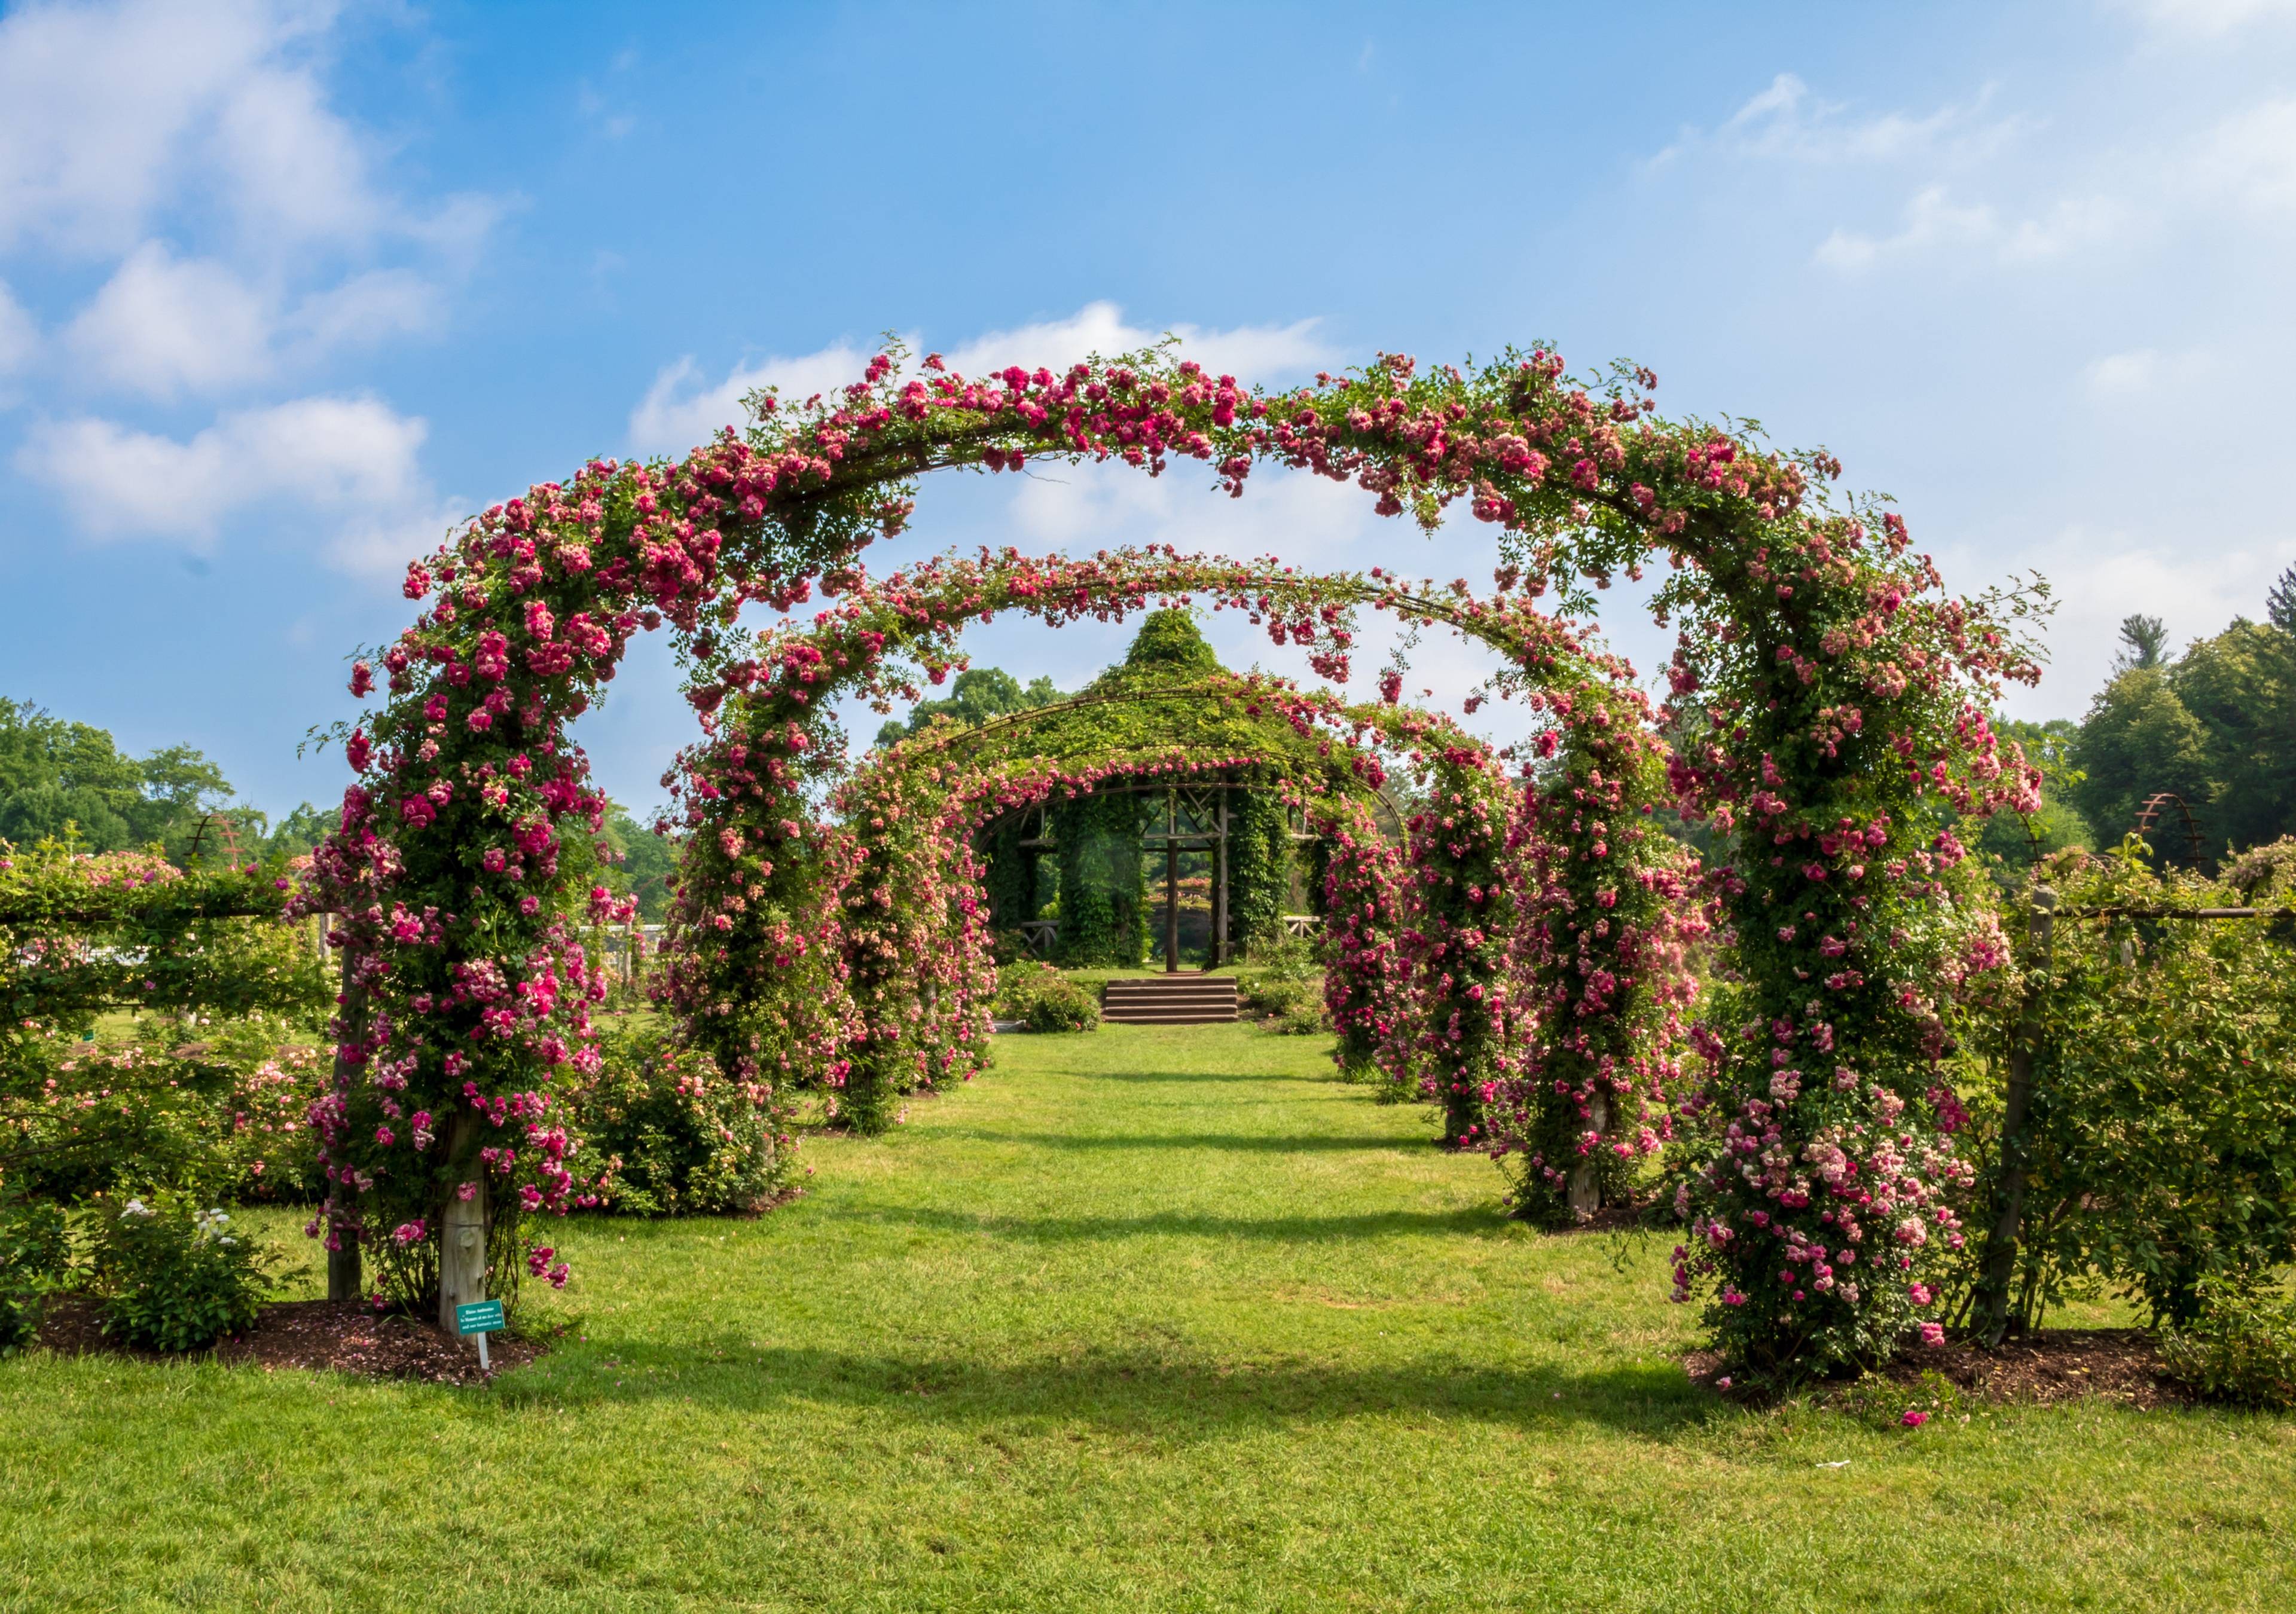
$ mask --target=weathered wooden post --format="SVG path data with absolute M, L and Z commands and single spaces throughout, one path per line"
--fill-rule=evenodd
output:
M 1165 948 L 1167 974 L 1178 971 L 1178 922 L 1177 893 L 1177 803 L 1176 793 L 1168 791 L 1165 843 L 1167 856 L 1166 881 L 1167 912 Z
M 333 1191 L 339 1208 L 329 1215 L 326 1290 L 330 1301 L 357 1301 L 364 1299 L 360 1233 L 356 1204 L 344 1208 L 340 1199 L 348 1191 L 339 1183 Z M 366 995 L 364 987 L 346 987 L 340 1004 L 341 1040 L 337 1048 L 334 1075 L 337 1091 L 344 1091 L 357 1077 L 357 1070 L 345 1061 L 344 1047 L 365 1039 L 367 1030 Z
M 1985 1266 L 1980 1284 L 1981 1342 L 1988 1348 L 1997 1347 L 2005 1335 L 2019 1233 L 2030 1170 L 2028 1127 L 2037 1058 L 2044 1028 L 2042 987 L 2037 980 L 2029 983 L 2011 1051 L 2002 1118 L 2000 1184 L 1997 1216 L 1988 1241 Z M 2031 889 L 2029 922 L 2035 975 L 2051 968 L 2056 892 L 2045 885 Z
M 1602 1173 L 1603 1143 L 1600 1141 L 1608 1123 L 1609 1095 L 1597 1090 L 1590 1098 L 1587 1124 L 1598 1139 L 1573 1169 L 1567 1184 L 1568 1202 L 1575 1220 L 1582 1223 L 1590 1220 L 1602 1205 Z
M 439 1320 L 442 1332 L 457 1333 L 456 1307 L 487 1299 L 488 1202 L 486 1168 L 475 1157 L 474 1143 L 478 1129 L 476 1117 L 465 1111 L 454 1118 L 447 1156 L 459 1169 L 469 1170 L 474 1192 L 466 1199 L 457 1191 L 450 1191 L 441 1219 Z
M 1229 790 L 1224 782 L 1218 789 L 1218 835 L 1217 848 L 1217 888 L 1213 929 L 1213 963 L 1216 967 L 1230 963 L 1228 889 Z

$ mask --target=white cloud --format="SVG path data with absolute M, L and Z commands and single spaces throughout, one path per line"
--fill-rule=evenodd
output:
M 376 343 L 401 334 L 420 334 L 435 331 L 444 320 L 444 308 L 439 287 L 407 269 L 386 269 L 358 274 L 329 290 L 308 296 L 283 317 L 283 336 L 294 357 L 308 360 L 334 350 Z
M 2158 33 L 2177 38 L 2197 38 L 2214 41 L 2255 23 L 2296 20 L 2296 0 L 2120 0 L 2120 8 L 2133 10 Z
M 1922 156 L 1946 155 L 1965 160 L 1992 152 L 2025 128 L 2022 119 L 1984 119 L 1981 116 L 1994 92 L 1985 86 L 1970 104 L 1948 103 L 1921 117 L 1895 112 L 1863 119 L 1850 117 L 1849 104 L 1817 99 L 1800 76 L 1781 71 L 1766 88 L 1751 98 L 1712 133 L 1688 127 L 1644 165 L 1655 169 L 1698 150 L 1713 150 L 1731 158 L 1792 160 L 1808 163 L 1885 162 Z
M 1853 270 L 1866 268 L 1883 257 L 1937 247 L 1973 247 L 1996 240 L 2001 226 L 1989 206 L 1957 207 L 1949 201 L 1944 187 L 1932 185 L 1917 193 L 1905 209 L 1905 225 L 1895 236 L 1877 238 L 1836 228 L 1816 250 L 1816 261 L 1838 269 Z
M 136 249 L 65 332 L 64 342 L 100 381 L 156 398 L 171 398 L 185 391 L 206 392 L 259 377 L 269 372 L 272 314 L 265 297 L 226 266 L 210 260 L 178 260 L 161 244 L 151 242 Z
M 283 309 L 279 296 L 212 259 L 178 259 L 160 242 L 138 246 L 63 334 L 66 344 L 83 365 L 81 378 L 158 399 L 216 392 L 270 377 L 284 365 L 312 363 L 338 348 L 365 345 L 433 328 L 440 315 L 439 295 L 430 283 L 408 270 L 369 271 Z
M 2092 399 L 2104 404 L 2146 396 L 2161 390 L 2185 389 L 2209 380 L 2219 369 L 2211 355 L 2199 349 L 2166 355 L 2148 348 L 2104 356 L 2092 362 L 2084 372 L 2085 388 Z
M 750 392 L 776 386 L 784 398 L 794 401 L 858 381 L 874 350 L 841 341 L 810 354 L 736 366 L 721 382 L 709 384 L 691 355 L 662 368 L 629 419 L 630 442 L 641 453 L 676 453 L 695 447 L 726 426 L 746 423 L 741 399 Z M 1164 333 L 1128 324 L 1117 304 L 1095 300 L 1068 318 L 989 332 L 942 352 L 951 367 L 973 375 L 1016 365 L 1058 369 L 1095 353 L 1107 356 L 1150 346 Z M 1187 324 L 1172 327 L 1185 353 L 1212 370 L 1258 381 L 1294 375 L 1335 360 L 1334 352 L 1313 334 L 1319 321 L 1311 318 L 1282 326 L 1247 326 L 1219 330 Z M 909 347 L 920 348 L 920 339 L 908 337 Z
M 25 367 L 37 350 L 40 339 L 37 325 L 29 314 L 16 301 L 5 283 L 0 283 L 0 376 Z
M 313 221 L 314 210 L 365 229 L 381 208 L 369 194 L 348 130 L 325 110 L 305 67 L 287 59 L 332 24 L 332 6 L 242 0 L 119 0 L 97 6 L 30 5 L 0 20 L 0 245 L 29 235 L 78 251 L 122 250 L 143 233 L 148 218 L 189 180 L 221 187 L 251 225 L 297 230 Z M 307 183 L 324 184 L 324 195 L 304 191 Z
M 726 425 L 746 425 L 748 417 L 741 400 L 751 392 L 776 387 L 792 401 L 860 380 L 869 356 L 849 344 L 841 343 L 798 357 L 771 357 L 754 366 L 737 366 L 721 381 L 712 386 L 700 381 L 700 367 L 690 355 L 663 368 L 630 416 L 629 431 L 633 446 L 641 453 L 679 453 L 698 446 Z
M 354 570 L 378 567 L 436 540 L 448 521 L 417 463 L 428 426 L 370 397 L 316 397 L 226 414 L 184 442 L 88 416 L 35 425 L 14 458 L 20 472 L 54 489 L 77 523 L 94 536 L 168 537 L 204 553 L 226 519 L 276 502 L 308 507 L 331 517 L 328 545 L 334 561 Z
M 2296 216 L 2296 99 L 2273 99 L 2226 117 L 2202 139 L 2193 169 L 2204 185 L 2256 214 Z
M 1892 236 L 1873 236 L 1837 227 L 1816 247 L 1816 261 L 1836 270 L 1860 271 L 1889 259 L 1939 251 L 1990 257 L 2007 263 L 2028 263 L 2057 258 L 2075 250 L 2105 243 L 2128 232 L 2134 222 L 2133 211 L 2117 198 L 2097 197 L 2061 201 L 2045 214 L 2006 224 L 1990 204 L 1958 205 L 1942 185 L 1931 184 L 1918 192 L 1905 206 L 1903 227 Z
M 1166 333 L 1127 323 L 1119 305 L 1096 300 L 1065 320 L 1037 323 L 982 335 L 945 353 L 949 364 L 963 373 L 976 374 L 1013 365 L 1058 369 L 1096 353 L 1106 356 L 1148 347 Z M 1267 380 L 1299 373 L 1337 360 L 1335 352 L 1314 335 L 1319 321 L 1311 317 L 1282 326 L 1247 326 L 1218 331 L 1186 324 L 1170 328 L 1186 355 L 1216 373 L 1233 373 L 1246 380 Z
M 366 159 L 353 131 L 326 108 L 324 92 L 308 72 L 262 70 L 250 73 L 218 111 L 215 137 L 215 162 L 230 187 L 234 206 L 250 229 L 287 241 L 363 241 L 379 230 L 394 210 L 370 188 Z
M 2021 560 L 2055 579 L 2078 582 L 2060 593 L 2061 607 L 2049 624 L 2047 637 L 2054 656 L 2040 692 L 2016 697 L 2014 706 L 2078 716 L 2079 692 L 2096 690 L 2107 680 L 2120 622 L 2132 612 L 2161 616 L 2177 649 L 2194 638 L 2218 634 L 2235 615 L 2260 619 L 2266 593 L 2281 570 L 2296 560 L 2296 532 L 2258 536 L 2249 541 L 2209 551 L 2207 564 L 2196 564 L 2190 542 L 2133 541 L 2129 534 L 2080 527 L 2069 528 Z

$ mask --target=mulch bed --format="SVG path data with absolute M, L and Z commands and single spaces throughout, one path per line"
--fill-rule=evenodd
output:
M 469 1385 L 484 1382 L 474 1346 L 403 1315 L 377 1313 L 369 1304 L 322 1301 L 281 1302 L 266 1307 L 256 1327 L 245 1334 L 226 1337 L 211 1353 L 226 1363 L 253 1363 L 267 1372 L 283 1368 L 333 1371 L 366 1376 Z M 80 1297 L 57 1297 L 49 1303 L 40 1332 L 40 1343 L 62 1354 L 105 1354 L 152 1362 L 186 1359 L 129 1348 L 102 1332 L 96 1304 Z M 539 1342 L 495 1333 L 488 1340 L 493 1376 L 536 1359 L 547 1347 Z
M 1631 1230 L 1643 1225 L 1646 1208 L 1632 1204 L 1603 1205 L 1587 1219 L 1569 1225 L 1543 1230 L 1550 1236 L 1568 1236 L 1585 1233 L 1605 1233 Z
M 1962 1390 L 1988 1402 L 2047 1405 L 2090 1397 L 2144 1408 L 2193 1405 L 2195 1397 L 2166 1374 L 2151 1336 L 2140 1330 L 2044 1330 L 2031 1336 L 2007 1340 L 1997 1350 L 1987 1351 L 1966 1340 L 1950 1340 L 1937 1348 L 1908 1348 L 1878 1371 L 1893 1381 L 1909 1387 L 1918 1385 L 1926 1372 L 1939 1373 Z M 1713 1390 L 1721 1365 L 1718 1352 L 1696 1352 L 1683 1359 L 1693 1383 Z M 1742 1388 L 1716 1392 L 1733 1399 L 1756 1400 Z

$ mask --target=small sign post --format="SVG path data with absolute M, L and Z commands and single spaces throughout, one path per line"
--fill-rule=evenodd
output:
M 498 1299 L 456 1306 L 455 1314 L 458 1332 L 463 1335 L 477 1335 L 482 1372 L 490 1371 L 487 1339 L 488 1332 L 503 1329 L 505 1320 L 503 1304 Z

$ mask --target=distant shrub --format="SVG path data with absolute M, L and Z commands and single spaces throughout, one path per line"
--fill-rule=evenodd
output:
M 2150 1323 L 2193 1331 L 2219 1296 L 2269 1290 L 2271 1275 L 2296 1255 L 2296 963 L 2274 918 L 2164 921 L 2161 912 L 2234 905 L 2241 890 L 2188 873 L 2152 870 L 2133 837 L 2112 855 L 2058 854 L 2039 866 L 2061 901 L 2047 959 L 2039 956 L 2021 898 L 2002 914 L 1997 967 L 1972 973 L 1964 989 L 1967 1125 L 1960 1151 L 1988 1175 L 1972 1221 L 1990 1227 L 1998 1199 L 2006 1077 L 2020 1048 L 2030 1048 L 2031 1094 L 2021 1150 L 2028 1174 L 2010 1274 L 2009 1323 L 2028 1329 L 2081 1286 L 2099 1280 L 2144 1305 Z M 2280 852 L 2266 847 L 2239 867 L 2251 889 L 2269 889 Z M 1953 1282 L 1972 1286 L 1993 1247 L 1985 1238 L 1969 1240 Z
M 230 1230 L 230 1217 L 220 1208 L 201 1209 L 196 1198 L 164 1189 L 118 1206 L 101 1200 L 87 1208 L 92 1244 L 91 1281 L 102 1299 L 104 1330 L 143 1348 L 165 1351 L 193 1351 L 253 1325 L 271 1286 L 266 1254 L 257 1243 Z
M 1102 1015 L 1096 996 L 1049 964 L 1022 961 L 1004 967 L 998 973 L 997 1009 L 1002 1017 L 1021 1021 L 1035 1032 L 1080 1032 L 1096 1029 Z
M 2169 1373 L 2208 1398 L 2275 1409 L 2296 1408 L 2296 1298 L 2269 1298 L 2250 1294 L 2213 1299 L 2198 1320 L 2186 1327 L 2164 1330 L 2161 1336 L 2161 1356 Z
M 0 1102 L 0 1119 L 17 1147 L 12 1185 L 35 1197 L 65 1201 L 159 1185 L 180 1188 L 203 1198 L 312 1202 L 325 1193 L 308 1107 L 327 1087 L 331 1064 L 324 1050 L 283 1040 L 308 1030 L 277 1015 L 259 1014 L 187 1024 L 172 1014 L 143 1017 L 134 1043 L 93 1043 L 59 1035 L 23 1036 L 12 1050 L 19 1074 L 17 1094 Z
M 681 1044 L 659 1020 L 635 1015 L 604 1028 L 598 1071 L 563 1093 L 578 1144 L 568 1162 L 575 1178 L 572 1202 L 579 1206 L 648 1216 L 755 1211 L 767 1206 L 785 1190 L 796 1167 L 797 1145 L 771 1084 L 727 1078 L 708 1055 Z
M 36 1335 L 46 1294 L 62 1282 L 68 1260 L 67 1226 L 63 1212 L 56 1206 L 19 1200 L 0 1202 L 0 1356 L 11 1354 Z
M 1272 1028 L 1285 1034 L 1306 1035 L 1327 1029 L 1324 973 L 1311 945 L 1303 938 L 1288 937 L 1278 941 L 1262 944 L 1252 950 L 1251 967 L 1237 972 L 1238 998 L 1245 1011 L 1272 1023 Z

